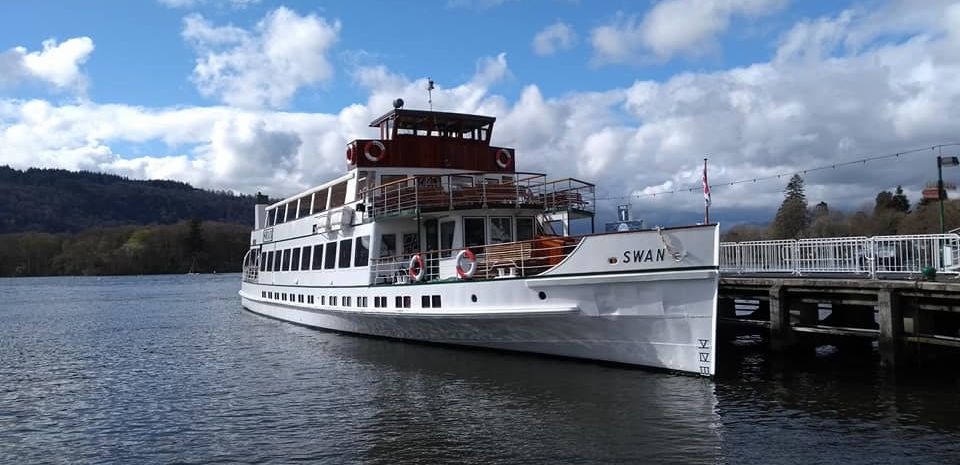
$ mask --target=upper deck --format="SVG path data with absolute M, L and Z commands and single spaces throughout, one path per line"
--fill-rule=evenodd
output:
M 347 145 L 347 158 L 348 168 L 407 167 L 453 169 L 481 172 L 515 173 L 515 154 L 512 148 L 491 146 L 490 142 L 495 118 L 487 116 L 396 108 L 371 122 L 370 126 L 378 128 L 380 132 L 379 139 L 356 139 Z

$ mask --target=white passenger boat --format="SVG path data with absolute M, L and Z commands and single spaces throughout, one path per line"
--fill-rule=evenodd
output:
M 352 141 L 346 148 L 346 175 L 272 204 L 258 196 L 250 249 L 245 258 L 240 301 L 248 311 L 301 325 L 367 335 L 592 359 L 710 375 L 714 374 L 718 267 L 718 227 L 707 225 L 598 234 L 594 231 L 595 185 L 575 179 L 548 180 L 544 174 L 515 171 L 516 151 L 490 145 L 494 117 L 403 109 L 402 103 L 370 124 L 379 130 L 379 138 Z

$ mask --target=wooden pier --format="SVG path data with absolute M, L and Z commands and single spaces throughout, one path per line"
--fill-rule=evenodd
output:
M 721 331 L 747 327 L 759 328 L 768 335 L 771 349 L 778 352 L 802 351 L 825 341 L 843 347 L 871 348 L 876 340 L 882 366 L 892 368 L 914 366 L 923 355 L 947 352 L 960 356 L 960 281 L 926 281 L 815 277 L 722 276 L 720 280 L 718 310 Z

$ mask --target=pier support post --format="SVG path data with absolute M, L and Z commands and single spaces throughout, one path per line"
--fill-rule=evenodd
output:
M 879 348 L 882 365 L 887 368 L 894 368 L 902 362 L 903 352 L 903 314 L 899 297 L 895 291 L 890 289 L 879 289 L 877 297 L 877 305 L 879 325 Z
M 793 336 L 791 326 L 791 320 L 786 289 L 779 285 L 775 285 L 769 289 L 770 334 L 771 349 L 777 352 L 781 352 L 789 348 L 793 342 Z

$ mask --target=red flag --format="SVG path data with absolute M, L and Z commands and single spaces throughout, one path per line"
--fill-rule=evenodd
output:
M 704 163 L 703 175 L 702 179 L 704 199 L 706 207 L 710 207 L 711 203 L 711 199 L 710 188 L 708 183 L 707 172 L 707 163 L 705 158 Z

